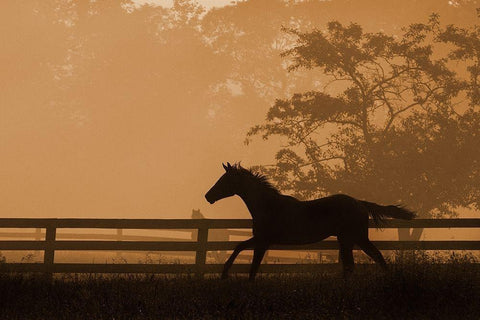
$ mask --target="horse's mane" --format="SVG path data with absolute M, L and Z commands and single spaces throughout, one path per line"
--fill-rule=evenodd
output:
M 236 163 L 230 167 L 234 170 L 239 174 L 245 176 L 249 179 L 265 188 L 267 190 L 276 194 L 280 194 L 280 193 L 271 183 L 265 175 L 257 171 L 253 171 L 252 169 L 247 169 L 241 166 L 240 163 Z

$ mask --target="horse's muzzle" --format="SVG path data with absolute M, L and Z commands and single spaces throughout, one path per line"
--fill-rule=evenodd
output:
M 208 198 L 208 194 L 206 194 L 205 197 L 208 203 L 209 201 L 210 204 L 214 204 L 215 202 L 215 200 L 211 199 Z

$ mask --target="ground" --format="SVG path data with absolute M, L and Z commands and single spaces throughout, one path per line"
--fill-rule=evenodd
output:
M 223 281 L 215 275 L 205 279 L 197 279 L 192 276 L 130 275 L 59 275 L 52 280 L 39 275 L 0 275 L 0 319 L 306 319 L 480 319 L 480 265 L 468 259 L 454 258 L 442 263 L 426 259 L 405 263 L 391 263 L 389 272 L 383 273 L 374 266 L 359 266 L 351 279 L 343 280 L 339 272 L 296 275 L 262 275 L 254 282 L 250 282 L 242 275 Z

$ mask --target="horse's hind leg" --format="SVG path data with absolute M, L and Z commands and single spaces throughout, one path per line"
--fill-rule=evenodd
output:
M 254 254 L 252 262 L 250 271 L 249 278 L 250 281 L 254 280 L 256 274 L 267 249 L 266 247 L 262 246 L 257 246 L 254 250 Z
M 353 247 L 353 243 L 349 241 L 347 241 L 343 239 L 339 239 L 340 250 L 339 255 L 343 268 L 343 274 L 345 279 L 353 273 L 354 266 L 353 251 L 352 253 Z
M 365 239 L 357 242 L 361 249 L 377 263 L 378 263 L 383 270 L 387 270 L 387 266 L 382 254 L 381 253 L 370 241 L 369 239 Z

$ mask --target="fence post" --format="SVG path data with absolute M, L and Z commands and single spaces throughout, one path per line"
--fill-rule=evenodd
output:
M 122 241 L 123 239 L 123 229 L 117 229 L 116 232 L 116 241 Z M 116 254 L 117 257 L 121 257 L 122 256 L 122 252 L 118 250 L 117 249 Z
M 196 268 L 196 276 L 199 277 L 203 277 L 205 263 L 206 263 L 207 250 L 208 234 L 209 229 L 207 228 L 209 227 L 204 224 L 202 224 L 202 226 L 198 228 L 197 245 L 196 256 L 195 260 Z
M 52 277 L 54 260 L 54 254 L 55 250 L 54 247 L 56 236 L 56 227 L 52 225 L 48 225 L 46 228 L 46 238 L 45 236 L 46 244 L 44 254 L 44 263 L 47 277 Z
M 34 239 L 37 241 L 41 241 L 42 239 L 42 229 L 40 228 L 36 228 L 35 231 L 34 235 Z M 36 250 L 34 253 L 39 255 L 40 254 L 40 250 Z

